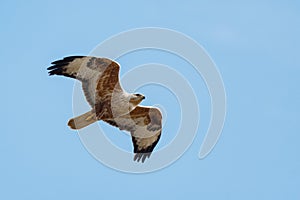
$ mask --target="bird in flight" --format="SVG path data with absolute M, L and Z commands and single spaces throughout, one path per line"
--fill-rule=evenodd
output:
M 122 130 L 130 132 L 132 139 L 134 155 L 134 161 L 140 162 L 138 161 L 144 162 L 147 157 L 148 159 L 160 138 L 162 129 L 162 116 L 160 110 L 154 107 L 139 106 L 139 105 L 145 97 L 140 94 L 131 94 L 124 91 L 119 81 L 119 75 L 120 65 L 116 62 L 107 58 L 103 58 L 87 56 L 71 56 L 52 62 L 52 66 L 47 68 L 49 75 L 60 75 L 76 79 L 81 81 L 83 91 L 87 101 L 92 108 L 90 111 L 69 120 L 68 125 L 71 129 L 81 129 L 99 120 L 103 121 Z

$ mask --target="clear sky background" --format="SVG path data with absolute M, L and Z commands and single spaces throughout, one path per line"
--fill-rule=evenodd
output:
M 0 143 L 0 199 L 145 199 L 258 199 L 300 199 L 300 138 L 299 134 L 300 96 L 299 86 L 300 62 L 299 58 L 300 46 L 300 1 L 187 1 L 179 3 L 172 1 L 25 1 L 15 1 L 1 0 L 0 5 L 0 28 L 1 104 L 1 115 L 0 119 L 2 128 Z M 52 61 L 68 55 L 86 55 L 99 43 L 111 36 L 125 30 L 149 26 L 163 27 L 179 31 L 193 38 L 204 47 L 217 65 L 223 78 L 227 94 L 227 116 L 222 136 L 211 154 L 203 160 L 199 160 L 197 155 L 209 122 L 209 97 L 202 80 L 195 86 L 201 109 L 201 124 L 198 135 L 192 145 L 179 160 L 167 168 L 153 173 L 136 175 L 118 172 L 103 165 L 93 158 L 84 148 L 75 132 L 70 130 L 65 124 L 72 115 L 72 92 L 74 80 L 58 77 L 48 77 L 46 69 Z M 118 60 L 122 66 L 121 74 L 140 64 L 151 62 L 168 64 L 185 75 L 193 83 L 197 83 L 193 74 L 186 71 L 189 66 L 177 57 L 161 52 L 143 51 L 126 55 Z M 139 90 L 150 97 L 142 104 L 147 105 L 158 103 L 164 105 L 167 111 L 174 107 L 173 114 L 168 116 L 166 129 L 158 148 L 162 147 L 175 136 L 171 130 L 178 128 L 176 115 L 181 115 L 170 92 L 156 87 L 146 86 Z M 154 101 L 155 89 L 166 96 L 160 102 Z M 123 148 L 131 148 L 130 144 L 125 141 Z M 111 140 L 118 141 L 117 134 Z M 119 134 L 122 140 L 127 138 Z

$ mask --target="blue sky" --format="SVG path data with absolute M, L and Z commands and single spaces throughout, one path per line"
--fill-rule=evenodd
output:
M 299 84 L 300 62 L 299 58 L 300 46 L 300 5 L 298 1 L 223 1 L 193 1 L 178 3 L 171 1 L 102 1 L 9 1 L 5 0 L 0 2 L 0 45 L 0 63 L 2 71 L 1 86 L 2 95 L 1 102 L 1 123 L 4 128 L 0 142 L 0 177 L 0 199 L 98 199 L 103 198 L 122 199 L 183 199 L 299 199 L 300 171 L 300 142 L 299 129 L 300 99 Z M 199 132 L 192 145 L 181 158 L 169 167 L 153 173 L 137 175 L 122 173 L 104 166 L 92 157 L 84 148 L 75 132 L 71 131 L 65 124 L 72 115 L 72 92 L 74 81 L 59 77 L 48 77 L 46 68 L 52 61 L 68 55 L 86 55 L 100 42 L 117 33 L 130 29 L 150 26 L 161 27 L 177 30 L 191 37 L 204 47 L 219 68 L 227 92 L 227 116 L 222 136 L 211 154 L 203 160 L 199 160 L 197 156 L 209 119 L 209 97 L 201 79 L 196 87 L 202 115 Z M 173 66 L 193 82 L 194 78 L 192 71 L 187 71 L 182 66 L 188 65 L 178 58 L 162 52 L 143 51 L 126 55 L 118 60 L 122 66 L 121 75 L 136 65 L 151 62 L 167 63 Z M 160 88 L 150 86 L 139 89 L 151 97 L 156 89 L 163 93 Z M 172 139 L 172 134 L 166 132 L 158 149 Z M 168 103 L 165 98 L 173 98 L 169 92 L 165 92 L 166 96 L 160 104 Z M 170 104 L 176 106 L 176 100 L 172 99 Z M 157 103 L 149 99 L 145 104 Z M 174 111 L 175 120 L 178 109 Z M 173 126 L 169 126 L 168 130 L 172 130 Z M 123 148 L 131 148 L 128 144 Z

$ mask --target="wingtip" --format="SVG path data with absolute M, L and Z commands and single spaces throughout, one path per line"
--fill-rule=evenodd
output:
M 54 74 L 50 72 L 48 72 L 49 77 L 50 76 L 53 76 Z
M 55 61 L 51 63 L 53 65 L 47 68 L 48 72 L 49 77 L 50 76 L 55 75 L 63 75 L 67 77 L 74 78 L 76 78 L 76 74 L 74 73 L 70 73 L 66 72 L 67 68 L 67 67 L 71 61 L 60 60 L 56 61 Z
M 77 58 L 82 58 L 86 56 L 68 56 L 66 57 L 65 57 L 62 59 L 51 62 L 52 65 L 55 65 L 48 68 L 52 69 L 50 68 L 55 68 L 55 66 L 60 65 L 66 65 L 71 62 Z
M 134 157 L 134 161 L 144 163 L 147 158 L 150 158 L 151 152 L 147 152 L 149 153 L 135 153 Z

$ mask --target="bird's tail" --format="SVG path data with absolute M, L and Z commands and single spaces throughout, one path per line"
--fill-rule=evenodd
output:
M 77 117 L 73 118 L 69 120 L 68 125 L 71 129 L 80 129 L 85 127 L 97 121 L 97 119 L 95 113 L 92 111 L 90 111 Z

